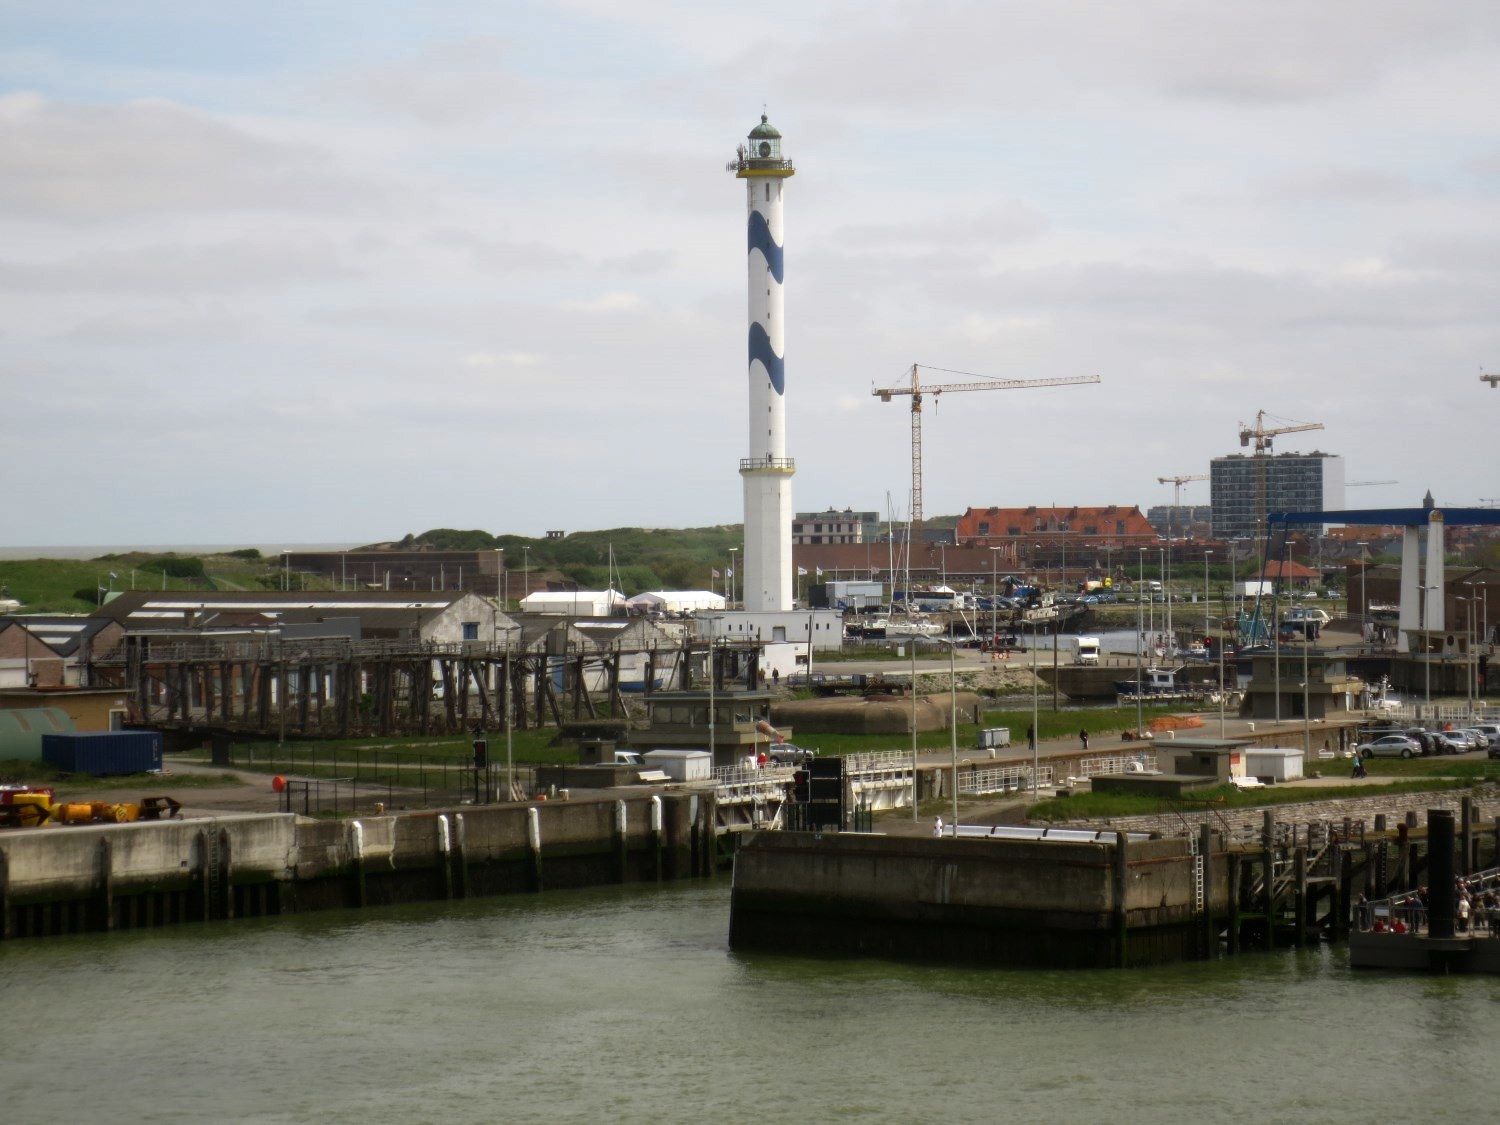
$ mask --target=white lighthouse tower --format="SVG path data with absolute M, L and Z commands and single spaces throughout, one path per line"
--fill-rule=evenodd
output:
M 729 167 L 747 186 L 749 441 L 748 455 L 740 463 L 744 494 L 744 549 L 742 582 L 744 609 L 750 612 L 783 612 L 793 609 L 795 592 L 791 547 L 793 459 L 786 455 L 785 420 L 785 364 L 783 195 L 786 180 L 796 173 L 792 161 L 783 154 L 781 134 L 763 115 Z

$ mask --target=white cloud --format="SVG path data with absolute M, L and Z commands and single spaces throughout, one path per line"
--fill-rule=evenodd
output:
M 769 0 L 747 27 L 742 11 L 675 0 L 550 5 L 395 7 L 303 10 L 296 46 L 225 58 L 219 42 L 265 30 L 228 13 L 213 40 L 166 8 L 131 16 L 141 34 L 180 36 L 191 71 L 96 48 L 122 26 L 70 6 L 18 33 L 0 59 L 0 150 L 0 378 L 23 425 L 8 433 L 20 474 L 9 522 L 13 539 L 169 539 L 191 516 L 196 537 L 372 538 L 428 525 L 582 526 L 591 518 L 671 525 L 737 520 L 745 403 L 744 190 L 722 167 L 766 99 L 800 171 L 787 187 L 787 348 L 790 438 L 799 494 L 866 508 L 905 488 L 908 413 L 867 395 L 918 361 L 1002 377 L 1101 374 L 1100 386 L 946 398 L 928 419 L 928 509 L 1041 500 L 1152 503 L 1161 473 L 1187 471 L 1236 446 L 1236 423 L 1261 408 L 1329 424 L 1318 443 L 1349 453 L 1351 477 L 1389 475 L 1370 463 L 1398 410 L 1416 448 L 1487 448 L 1492 425 L 1471 373 L 1500 362 L 1500 192 L 1496 192 L 1499 10 L 1476 0 L 1419 8 L 1399 0 L 1137 5 Z M 1420 455 L 1406 478 L 1455 502 L 1474 489 L 1472 465 Z M 331 507 L 306 484 L 320 472 L 379 500 Z M 188 457 L 206 468 L 165 495 L 162 469 Z M 223 451 L 255 448 L 255 479 L 234 472 Z M 623 458 L 644 488 L 600 489 Z M 1088 456 L 1056 457 L 1059 434 L 1087 436 Z M 996 433 L 1025 474 L 993 471 Z M 96 459 L 56 458 L 62 445 L 98 451 Z M 857 428 L 825 423 L 859 411 Z
M 510 368 L 534 367 L 542 361 L 542 357 L 534 353 L 516 352 L 502 353 L 476 352 L 462 357 L 464 366 L 477 369 Z
M 362 207 L 372 188 L 338 167 L 327 153 L 305 145 L 269 139 L 214 115 L 152 98 L 112 106 L 61 102 L 33 93 L 21 92 L 0 96 L 0 206 L 12 214 L 63 222 L 112 222 L 131 215 L 172 215 L 233 210 L 335 212 Z
M 636 293 L 625 291 L 611 291 L 594 298 L 564 302 L 564 307 L 574 311 L 590 313 L 605 313 L 625 311 L 636 309 L 642 305 L 642 298 Z

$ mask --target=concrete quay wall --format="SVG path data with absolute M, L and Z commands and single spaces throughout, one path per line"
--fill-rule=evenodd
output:
M 636 881 L 675 879 L 711 873 L 716 858 L 713 795 L 665 792 L 577 801 L 477 806 L 321 821 L 283 813 L 116 825 L 0 831 L 0 938 L 162 925 L 171 923 Z
M 1062 823 L 1083 827 L 1107 827 L 1122 831 L 1143 832 L 1179 837 L 1199 830 L 1205 823 L 1215 830 L 1246 834 L 1261 830 L 1265 811 L 1272 810 L 1278 823 L 1299 825 L 1330 821 L 1341 822 L 1345 817 L 1372 827 L 1375 816 L 1384 814 L 1391 830 L 1411 811 L 1422 821 L 1428 808 L 1460 810 L 1464 796 L 1473 797 L 1476 824 L 1491 823 L 1500 815 L 1500 792 L 1486 788 L 1383 794 L 1375 789 L 1370 796 L 1207 811 L 1189 811 L 1107 818 L 1087 818 Z
M 1206 947 L 1210 924 L 1195 903 L 1195 860 L 1185 839 L 1131 842 L 1122 854 L 1115 844 L 887 837 L 865 834 L 759 833 L 742 842 L 735 856 L 730 943 L 735 950 L 773 950 L 808 954 L 871 955 L 913 959 L 1066 966 L 1137 964 L 1199 955 Z M 1223 854 L 1214 847 L 1206 872 L 1207 911 L 1222 915 L 1229 904 Z

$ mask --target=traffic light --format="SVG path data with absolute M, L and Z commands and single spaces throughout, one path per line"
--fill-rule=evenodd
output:
M 484 770 L 487 766 L 487 740 L 483 739 L 474 739 L 472 744 L 473 750 L 473 762 L 475 770 Z
M 808 771 L 799 769 L 794 772 L 793 779 L 793 801 L 797 804 L 807 804 L 810 800 L 811 793 L 810 782 L 810 775 Z

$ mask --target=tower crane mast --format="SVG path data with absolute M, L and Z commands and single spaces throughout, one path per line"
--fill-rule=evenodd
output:
M 935 399 L 944 393 L 989 390 L 1002 390 L 1100 383 L 1100 376 L 1087 376 L 1037 379 L 994 379 L 947 369 L 928 367 L 929 371 L 968 376 L 975 381 L 922 385 L 920 365 L 913 364 L 910 370 L 910 385 L 876 388 L 870 393 L 888 403 L 896 396 L 911 396 L 911 523 L 915 534 L 923 519 L 923 483 L 922 410 L 924 397 L 930 395 Z
M 1174 484 L 1174 498 L 1173 505 L 1169 513 L 1168 542 L 1172 542 L 1175 523 L 1175 513 L 1180 507 L 1180 494 L 1181 486 L 1186 483 L 1210 480 L 1209 476 L 1205 474 L 1197 475 L 1184 475 L 1164 477 L 1157 477 L 1159 484 Z
M 1257 495 L 1256 500 L 1256 535 L 1264 534 L 1266 525 L 1266 470 L 1264 460 L 1272 448 L 1274 438 L 1286 434 L 1322 430 L 1326 427 L 1320 422 L 1305 423 L 1291 422 L 1285 425 L 1269 427 L 1265 426 L 1266 412 L 1262 409 L 1256 413 L 1254 426 L 1240 425 L 1239 438 L 1242 447 L 1249 447 L 1253 444 L 1253 457 L 1257 461 L 1256 476 Z

